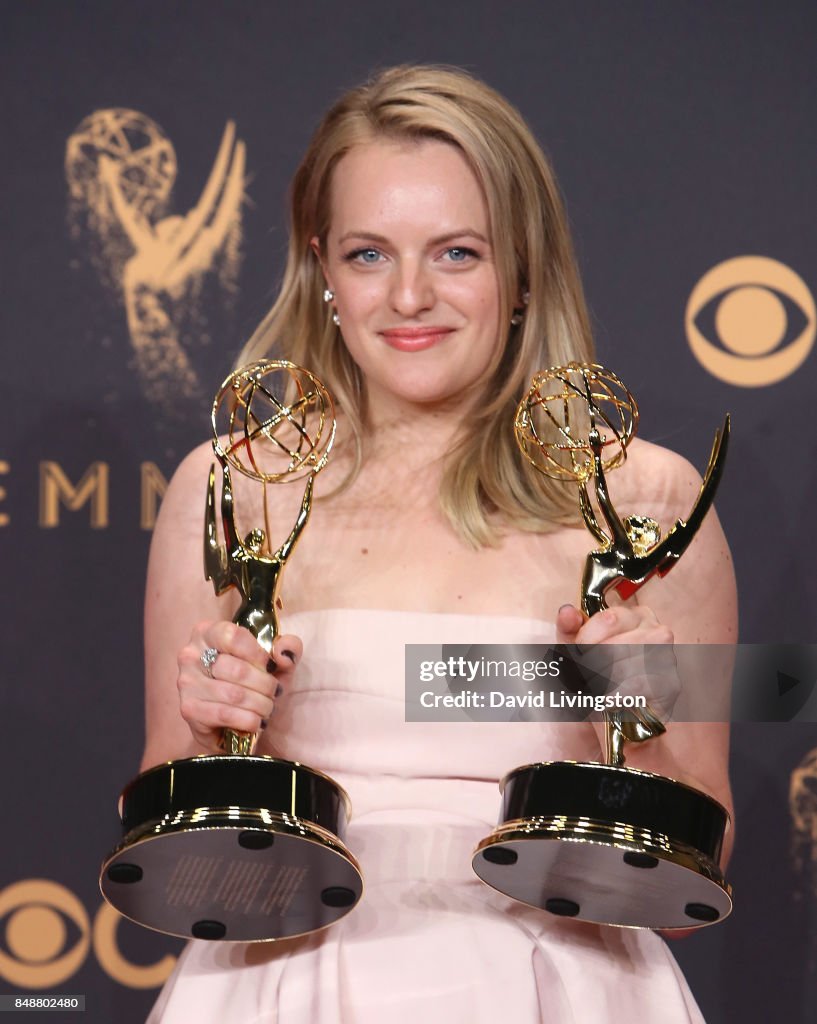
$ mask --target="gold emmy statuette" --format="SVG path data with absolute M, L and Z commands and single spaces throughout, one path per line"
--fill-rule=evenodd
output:
M 302 764 L 253 753 L 258 736 L 225 730 L 222 755 L 205 755 L 163 764 L 141 774 L 124 789 L 121 804 L 123 839 L 103 863 L 100 880 L 102 894 L 120 913 L 140 924 L 175 936 L 227 941 L 265 941 L 305 934 L 328 926 L 347 914 L 359 901 L 363 886 L 360 868 L 343 841 L 351 806 L 344 790 L 329 777 Z M 309 518 L 315 476 L 325 465 L 334 440 L 335 422 L 332 400 L 322 383 L 309 372 L 288 362 L 261 360 L 233 372 L 222 385 L 213 404 L 214 451 L 222 469 L 221 514 L 223 545 L 218 538 L 214 466 L 210 472 L 206 501 L 204 540 L 205 574 L 219 594 L 235 586 L 242 603 L 234 621 L 248 628 L 268 652 L 279 632 L 276 610 L 282 570 Z M 278 549 L 271 548 L 265 485 L 305 478 L 305 491 L 295 525 Z M 264 487 L 264 529 L 251 529 L 242 540 L 236 522 L 231 470 L 246 474 Z
M 674 780 L 625 766 L 625 743 L 646 741 L 666 731 L 658 715 L 649 707 L 606 712 L 606 763 L 545 762 L 518 767 L 501 781 L 502 803 L 498 827 L 475 849 L 472 864 L 480 879 L 508 896 L 558 915 L 611 925 L 665 929 L 698 927 L 723 920 L 732 910 L 731 890 L 719 867 L 723 838 L 730 821 L 725 809 L 706 794 Z M 644 516 L 619 517 L 607 491 L 606 472 L 622 464 L 639 418 L 633 396 L 615 375 L 599 365 L 574 363 L 537 374 L 515 417 L 516 438 L 523 455 L 543 474 L 578 482 L 581 515 L 600 547 L 587 556 L 581 587 L 581 607 L 587 616 L 607 607 L 605 596 L 614 588 L 624 600 L 653 576 L 667 574 L 692 541 L 711 504 L 725 462 L 730 418 L 717 434 L 699 495 L 687 520 L 678 520 L 663 540 L 657 522 Z M 591 480 L 606 530 L 598 520 L 587 489 Z

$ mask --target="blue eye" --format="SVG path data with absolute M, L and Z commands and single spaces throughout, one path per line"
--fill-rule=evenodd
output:
M 447 250 L 445 255 L 447 256 L 450 262 L 462 263 L 470 258 L 478 256 L 477 253 L 473 250 L 469 248 L 460 246 L 461 247 L 453 247 Z
M 371 248 L 363 248 L 352 251 L 345 257 L 347 261 L 354 262 L 359 262 L 367 264 L 373 264 L 379 261 L 381 255 L 378 250 Z

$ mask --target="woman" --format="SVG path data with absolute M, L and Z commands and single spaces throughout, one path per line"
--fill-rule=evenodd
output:
M 481 884 L 470 871 L 471 852 L 497 819 L 497 779 L 516 765 L 543 759 L 601 760 L 599 724 L 420 724 L 404 722 L 403 663 L 405 643 L 540 642 L 614 643 L 729 642 L 735 636 L 735 593 L 728 550 L 713 512 L 674 574 L 586 621 L 574 605 L 582 564 L 595 541 L 579 523 L 575 493 L 544 484 L 515 451 L 512 414 L 535 369 L 592 357 L 588 321 L 555 180 L 518 112 L 485 86 L 459 71 L 408 66 L 390 70 L 342 98 L 323 120 L 294 180 L 289 261 L 280 297 L 241 359 L 274 352 L 307 366 L 326 382 L 338 402 L 340 446 L 318 483 L 323 495 L 286 573 L 283 624 L 271 661 L 250 635 L 229 622 L 238 605 L 200 582 L 200 494 L 213 454 L 206 444 L 183 462 L 165 497 L 151 552 L 146 609 L 148 739 L 143 765 L 217 750 L 222 728 L 262 733 L 257 753 L 276 753 L 326 771 L 349 791 L 354 810 L 347 841 L 363 867 L 367 888 L 359 908 L 327 932 L 261 947 L 192 943 L 154 1010 L 153 1021 L 337 1021 L 426 1020 L 603 1021 L 637 1009 L 640 1018 L 667 1022 L 701 1020 L 697 1008 L 661 938 L 651 933 L 594 927 L 514 904 Z M 628 748 L 628 763 L 690 782 L 730 806 L 725 727 L 670 724 L 664 737 Z M 700 481 L 683 459 L 645 443 L 635 443 L 614 494 L 619 512 L 647 512 L 667 526 L 691 507 Z M 272 519 L 286 536 L 301 497 L 288 488 L 271 488 Z M 262 522 L 261 498 L 249 481 L 234 479 L 237 509 L 247 525 Z M 212 666 L 201 662 L 210 647 L 220 652 Z

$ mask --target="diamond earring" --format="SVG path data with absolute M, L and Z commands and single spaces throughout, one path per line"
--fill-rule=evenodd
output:
M 323 299 L 325 303 L 330 303 L 335 299 L 335 294 L 333 290 L 329 288 L 326 288 L 323 293 Z M 340 319 L 337 310 L 333 310 L 331 319 L 335 326 L 340 326 Z
M 523 323 L 525 314 L 525 308 L 514 310 L 510 322 L 512 326 L 518 326 Z M 521 294 L 521 299 L 523 307 L 527 307 L 530 299 L 530 292 L 526 290 Z

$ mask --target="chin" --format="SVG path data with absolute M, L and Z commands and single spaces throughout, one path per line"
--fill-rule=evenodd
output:
M 449 405 L 460 400 L 463 390 L 459 383 L 446 387 L 440 387 L 430 388 L 426 382 L 424 386 L 410 387 L 404 386 L 391 392 L 395 399 L 400 402 L 415 405 L 420 408 L 433 408 L 442 405 Z

